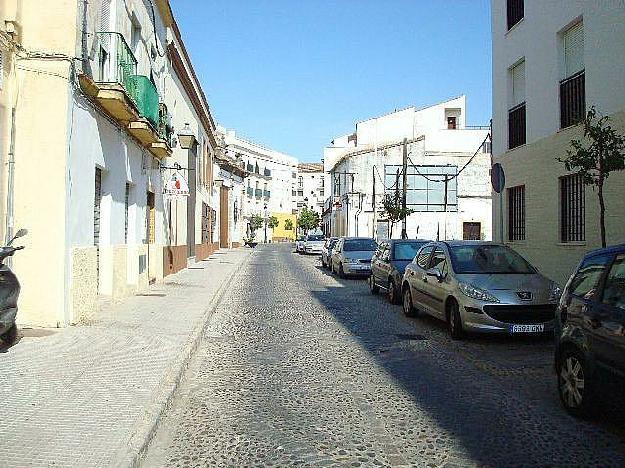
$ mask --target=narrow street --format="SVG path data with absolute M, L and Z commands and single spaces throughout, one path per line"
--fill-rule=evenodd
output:
M 423 317 L 411 319 L 404 317 L 399 306 L 391 306 L 384 297 L 371 295 L 364 280 L 340 280 L 321 268 L 318 257 L 294 255 L 291 244 L 260 245 L 246 262 L 208 324 L 204 338 L 173 402 L 143 460 L 143 466 L 430 466 L 625 466 L 625 439 L 614 421 L 580 422 L 568 416 L 559 405 L 554 382 L 551 339 L 474 337 L 462 342 L 452 342 L 442 323 Z

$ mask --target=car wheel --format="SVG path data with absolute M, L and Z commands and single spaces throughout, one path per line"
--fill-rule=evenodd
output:
M 390 303 L 395 305 L 399 303 L 399 299 L 400 299 L 395 281 L 391 278 L 388 283 L 388 293 L 387 297 L 389 302 Z
M 379 286 L 376 285 L 375 282 L 373 274 L 372 273 L 369 277 L 369 284 L 370 292 L 375 295 L 379 293 Z
M 577 350 L 571 349 L 563 352 L 557 365 L 558 392 L 562 403 L 567 412 L 577 417 L 585 417 L 589 416 L 594 408 L 594 399 L 592 393 L 591 376 L 585 363 L 584 355 Z
M 459 305 L 455 300 L 451 300 L 448 305 L 447 318 L 448 326 L 451 337 L 455 340 L 463 339 L 464 334 L 461 315 L 460 316 Z
M 14 343 L 17 337 L 17 333 L 18 331 L 17 327 L 14 323 L 11 328 L 1 335 L 0 334 L 0 338 L 6 345 L 10 345 Z
M 417 315 L 417 312 L 413 305 L 411 295 L 410 288 L 405 286 L 403 293 L 402 310 L 404 314 L 408 317 L 413 317 Z

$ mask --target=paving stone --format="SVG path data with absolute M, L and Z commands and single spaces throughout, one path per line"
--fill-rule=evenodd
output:
M 550 340 L 475 337 L 460 343 L 452 341 L 441 323 L 427 318 L 409 319 L 403 316 L 400 308 L 370 294 L 364 280 L 340 280 L 321 269 L 317 258 L 295 255 L 284 245 L 259 246 L 240 274 L 241 281 L 230 290 L 209 321 L 205 337 L 188 370 L 177 397 L 147 453 L 143 466 L 450 466 L 625 466 L 625 438 L 610 425 L 576 421 L 565 414 L 558 404 L 551 367 L 553 348 Z
M 19 342 L 0 355 L 0 392 L 3 416 L 0 421 L 0 467 L 51 466 L 104 467 L 138 456 L 138 451 L 145 440 L 145 429 L 156 422 L 165 402 L 163 398 L 175 383 L 173 379 L 184 362 L 194 336 L 199 333 L 207 317 L 207 308 L 222 284 L 250 254 L 249 250 L 239 249 L 215 254 L 212 259 L 200 263 L 202 270 L 185 270 L 166 278 L 164 283 L 156 285 L 149 291 L 159 296 L 137 296 L 105 304 L 97 322 L 87 326 L 79 326 L 56 330 L 48 334 L 31 334 L 25 329 Z M 215 263 L 218 258 L 228 260 L 228 264 Z

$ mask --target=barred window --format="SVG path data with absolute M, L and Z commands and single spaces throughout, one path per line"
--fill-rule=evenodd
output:
M 560 198 L 561 202 L 560 213 L 561 243 L 585 241 L 585 193 L 583 179 L 580 174 L 575 174 L 566 176 L 560 178 Z
M 512 241 L 525 240 L 525 185 L 513 187 L 507 189 L 508 209 L 508 240 Z

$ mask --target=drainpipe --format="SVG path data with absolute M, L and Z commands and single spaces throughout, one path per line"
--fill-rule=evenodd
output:
M 13 106 L 11 113 L 11 121 L 10 142 L 8 158 L 7 194 L 6 207 L 5 243 L 6 245 L 13 235 L 13 219 L 14 197 L 14 175 L 15 153 L 15 130 L 16 110 Z M 7 258 L 9 267 L 11 263 L 11 257 Z
M 82 5 L 82 20 L 81 43 L 81 50 L 82 72 L 87 75 L 91 77 L 92 76 L 89 58 L 88 49 L 88 13 L 87 15 L 88 7 L 88 0 L 83 0 Z
M 355 215 L 355 236 L 358 237 L 359 221 L 359 215 L 361 214 L 362 208 L 362 200 L 363 194 L 359 193 L 358 194 L 358 200 L 359 202 L 358 209 Z

